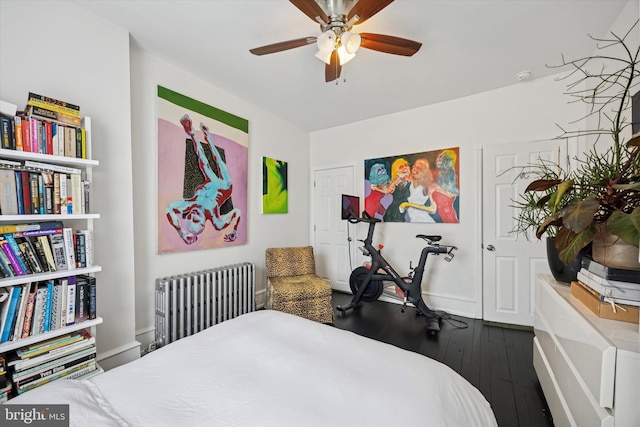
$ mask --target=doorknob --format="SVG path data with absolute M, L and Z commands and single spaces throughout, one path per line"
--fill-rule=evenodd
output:
M 495 251 L 495 247 L 493 245 L 489 244 L 490 245 L 487 245 L 486 249 L 489 251 Z

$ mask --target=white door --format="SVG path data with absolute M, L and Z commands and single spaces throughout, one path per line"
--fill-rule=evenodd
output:
M 537 163 L 541 159 L 558 164 L 566 164 L 567 140 L 549 140 L 532 142 L 489 145 L 483 146 L 483 319 L 495 322 L 529 326 L 533 326 L 534 292 L 536 274 L 549 272 L 546 256 L 546 247 L 545 238 L 539 240 L 533 235 L 528 241 L 524 236 L 511 233 L 514 228 L 517 211 L 513 206 L 528 185 L 535 177 L 527 175 L 525 171 L 513 167 Z
M 355 244 L 349 242 L 349 236 L 353 236 L 354 226 L 341 218 L 341 198 L 342 194 L 354 195 L 354 166 L 348 166 L 314 171 L 313 210 L 312 224 L 314 232 L 314 250 L 317 274 L 330 282 L 335 290 L 350 292 L 348 279 L 351 271 L 351 260 L 355 260 Z

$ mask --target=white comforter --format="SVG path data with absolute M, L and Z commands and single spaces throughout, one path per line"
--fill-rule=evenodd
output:
M 279 312 L 261 310 L 224 322 L 190 337 L 179 340 L 140 359 L 87 380 L 59 380 L 16 397 L 9 404 L 45 404 L 70 403 L 70 426 L 171 426 L 180 427 L 203 426 L 377 426 L 497 426 L 492 410 L 480 392 L 447 366 L 426 357 L 338 329 Z

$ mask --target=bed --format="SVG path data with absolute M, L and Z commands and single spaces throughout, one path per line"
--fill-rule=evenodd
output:
M 493 412 L 483 395 L 465 379 L 445 365 L 421 355 L 326 325 L 277 311 L 260 310 L 221 323 L 194 335 L 177 341 L 136 360 L 86 380 L 58 380 L 12 399 L 9 404 L 70 404 L 70 426 L 102 426 L 328 426 L 340 424 L 354 426 L 394 426 L 400 424 L 439 426 L 497 426 Z

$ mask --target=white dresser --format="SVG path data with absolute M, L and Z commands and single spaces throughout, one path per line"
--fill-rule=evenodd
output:
M 533 360 L 535 369 L 551 412 L 556 427 L 568 426 L 587 427 L 591 426 L 640 427 L 640 336 L 639 325 L 599 318 L 572 296 L 568 285 L 555 281 L 551 275 L 542 274 L 537 277 L 535 293 L 534 348 Z

